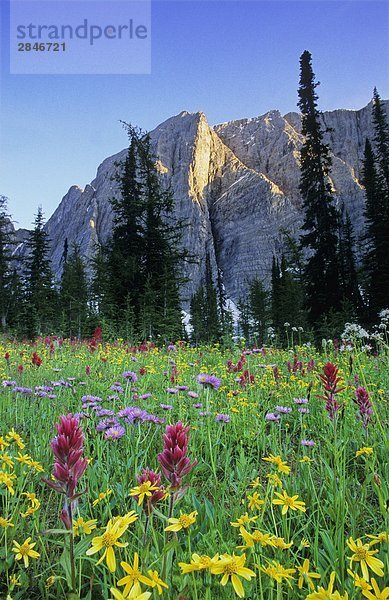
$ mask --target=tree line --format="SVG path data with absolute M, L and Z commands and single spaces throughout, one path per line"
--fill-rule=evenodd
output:
M 162 183 L 158 173 L 149 135 L 125 123 L 129 139 L 129 145 L 125 160 L 117 166 L 115 178 L 119 189 L 117 197 L 110 200 L 114 215 L 112 233 L 108 243 L 97 248 L 92 264 L 86 265 L 78 245 L 70 247 L 64 239 L 61 280 L 55 282 L 49 258 L 50 242 L 44 226 L 43 212 L 39 207 L 23 258 L 18 253 L 6 197 L 0 197 L 0 315 L 2 331 L 28 338 L 53 333 L 76 338 L 88 337 L 98 323 L 107 335 L 133 340 L 171 341 L 188 337 L 194 343 L 213 343 L 231 339 L 236 332 L 250 342 L 259 345 L 275 337 L 282 343 L 287 341 L 289 325 L 297 332 L 310 330 L 315 338 L 337 336 L 346 321 L 356 320 L 366 325 L 376 323 L 378 311 L 387 307 L 389 295 L 389 126 L 381 98 L 375 88 L 372 101 L 373 139 L 366 139 L 362 171 L 362 183 L 365 189 L 365 232 L 363 238 L 356 240 L 350 216 L 344 206 L 337 206 L 330 179 L 332 166 L 329 146 L 325 143 L 318 105 L 317 86 L 310 53 L 306 50 L 300 58 L 299 107 L 301 112 L 303 141 L 300 157 L 300 190 L 304 215 L 301 236 L 297 240 L 284 231 L 284 254 L 273 257 L 270 288 L 257 276 L 247 283 L 248 293 L 237 302 L 235 313 L 225 294 L 221 271 L 213 272 L 209 252 L 205 257 L 204 279 L 190 300 L 190 328 L 183 329 L 182 310 L 183 265 L 197 259 L 182 248 L 181 235 L 187 224 L 174 219 L 174 201 L 171 189 Z M 357 241 L 362 249 L 362 260 L 357 262 L 355 249 Z

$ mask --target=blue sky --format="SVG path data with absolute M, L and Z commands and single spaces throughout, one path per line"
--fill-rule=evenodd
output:
M 312 53 L 314 71 L 321 84 L 318 89 L 320 109 L 361 108 L 371 99 L 373 87 L 377 86 L 382 98 L 388 98 L 388 3 L 371 1 L 264 1 L 152 1 L 152 58 L 151 75 L 10 75 L 7 36 L 7 0 L 0 0 L 2 11 L 2 37 L 0 107 L 0 193 L 9 197 L 9 209 L 19 226 L 29 227 L 39 203 L 43 206 L 46 217 L 50 216 L 70 186 L 76 184 L 83 187 L 94 178 L 97 167 L 102 160 L 126 146 L 126 136 L 119 123 L 121 119 L 150 130 L 167 118 L 184 110 L 205 112 L 211 124 L 233 119 L 259 115 L 271 109 L 278 109 L 283 113 L 296 110 L 300 55 L 306 48 Z

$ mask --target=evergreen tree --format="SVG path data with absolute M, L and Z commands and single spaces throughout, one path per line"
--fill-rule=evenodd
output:
M 44 228 L 44 220 L 41 206 L 39 207 L 34 224 L 34 228 L 27 243 L 29 253 L 25 262 L 26 269 L 25 280 L 25 301 L 24 320 L 27 334 L 31 337 L 45 333 L 49 333 L 54 329 L 57 313 L 57 294 L 54 287 L 53 278 L 50 261 L 48 257 L 49 251 L 49 241 L 48 236 Z
M 362 299 L 358 284 L 358 277 L 356 265 L 355 249 L 355 240 L 352 223 L 349 215 L 343 205 L 342 210 L 342 217 L 339 236 L 339 250 L 340 278 L 342 289 L 342 297 L 343 311 L 346 305 L 351 309 L 348 318 L 357 316 L 362 310 Z
M 13 234 L 10 217 L 7 211 L 7 205 L 8 199 L 4 196 L 0 196 L 0 313 L 1 329 L 3 332 L 7 330 L 9 324 L 10 308 L 13 300 L 14 292 L 13 293 L 14 285 L 12 285 L 13 280 L 12 255 L 12 246 L 14 245 Z
M 334 203 L 328 178 L 331 166 L 329 148 L 323 141 L 323 134 L 320 123 L 320 114 L 317 108 L 317 99 L 315 77 L 312 69 L 311 54 L 305 50 L 300 59 L 300 86 L 298 91 L 299 99 L 298 105 L 301 111 L 304 141 L 301 151 L 301 170 L 300 187 L 305 215 L 303 229 L 306 233 L 301 236 L 302 247 L 307 249 L 308 257 L 304 274 L 308 308 L 310 321 L 315 326 L 320 318 L 331 310 L 339 310 L 341 305 L 341 291 L 339 283 L 338 233 L 338 215 Z
M 271 311 L 272 324 L 282 344 L 287 340 L 285 332 L 285 323 L 287 322 L 296 327 L 306 327 L 306 322 L 305 313 L 303 305 L 304 299 L 302 285 L 298 277 L 294 272 L 294 267 L 290 266 L 285 255 L 283 255 L 280 262 L 273 256 L 272 271 Z
M 248 302 L 246 298 L 241 297 L 238 301 L 237 308 L 239 312 L 238 327 L 239 335 L 243 337 L 248 344 L 250 342 L 252 334 L 251 330 L 250 315 L 250 308 Z
M 218 297 L 216 288 L 213 283 L 213 277 L 209 253 L 207 251 L 205 265 L 205 283 L 201 284 L 196 293 L 192 296 L 190 309 L 191 313 L 190 323 L 192 328 L 192 341 L 197 344 L 202 342 L 209 343 L 213 343 L 219 341 L 221 336 L 221 326 L 218 302 Z
M 379 310 L 387 306 L 389 294 L 389 180 L 388 176 L 389 162 L 389 126 L 376 88 L 374 92 L 372 113 L 375 132 L 374 140 L 375 144 L 375 151 L 372 147 L 370 141 L 366 139 L 363 167 L 363 184 L 365 188 L 366 202 L 365 210 L 366 230 L 365 249 L 363 266 L 366 281 L 367 311 L 367 319 L 370 323 L 375 321 Z
M 249 288 L 248 300 L 249 304 L 249 313 L 252 326 L 253 341 L 258 346 L 262 346 L 264 342 L 268 323 L 268 294 L 261 280 L 257 277 L 251 281 Z
M 124 164 L 119 166 L 116 177 L 119 184 L 119 197 L 110 201 L 114 212 L 112 237 L 107 246 L 101 249 L 95 260 L 94 290 L 98 310 L 113 326 L 115 333 L 128 335 L 129 330 L 133 335 L 144 336 L 148 339 L 160 337 L 166 341 L 181 337 L 183 332 L 179 290 L 182 279 L 180 275 L 182 261 L 186 259 L 187 253 L 180 249 L 182 223 L 176 223 L 173 218 L 174 201 L 171 189 L 163 189 L 156 167 L 156 160 L 151 150 L 150 138 L 129 125 L 125 125 L 129 135 L 130 143 Z
M 76 336 L 80 339 L 85 329 L 88 312 L 88 288 L 86 274 L 84 264 L 81 257 L 79 246 L 75 245 L 72 250 L 71 254 L 67 257 L 63 270 L 60 287 L 60 306 L 63 317 L 63 331 L 69 338 Z

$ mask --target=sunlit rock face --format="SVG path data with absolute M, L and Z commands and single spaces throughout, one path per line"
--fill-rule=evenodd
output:
M 183 112 L 167 120 L 151 132 L 152 147 L 157 159 L 157 167 L 163 185 L 170 186 L 175 198 L 175 217 L 186 222 L 181 243 L 198 259 L 196 263 L 187 264 L 184 270 L 188 280 L 183 291 L 183 303 L 186 304 L 204 276 L 205 256 L 209 252 L 215 276 L 218 268 L 221 272 L 227 296 L 236 302 L 244 293 L 250 281 L 256 274 L 268 282 L 273 255 L 283 253 L 285 230 L 297 236 L 303 219 L 299 189 L 299 152 L 302 142 L 300 117 L 298 113 L 289 113 L 283 116 L 277 111 L 271 111 L 262 116 L 210 126 L 204 114 Z M 124 160 L 126 154 L 125 150 L 105 160 L 98 168 L 96 178 L 82 190 L 76 186 L 71 187 L 46 225 L 51 242 L 51 257 L 55 274 L 61 274 L 64 240 L 70 245 L 77 243 L 89 264 L 98 245 L 109 240 L 112 224 L 112 212 L 109 200 L 118 194 L 118 185 L 114 177 L 120 162 Z M 364 193 L 361 184 L 361 164 L 366 137 L 372 139 L 374 134 L 371 117 L 371 104 L 359 111 L 339 110 L 322 113 L 322 123 L 326 142 L 330 145 L 333 162 L 331 181 L 337 204 L 349 212 L 357 236 L 363 232 Z M 389 111 L 389 102 L 385 102 L 385 109 Z

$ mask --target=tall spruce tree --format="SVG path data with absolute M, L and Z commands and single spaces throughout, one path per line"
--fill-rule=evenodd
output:
M 346 318 L 357 317 L 361 315 L 363 306 L 362 297 L 359 289 L 358 280 L 358 275 L 356 266 L 355 243 L 355 238 L 352 223 L 349 215 L 343 205 L 342 209 L 341 222 L 339 234 L 339 253 L 340 275 L 340 280 L 342 288 L 342 303 L 343 311 L 347 312 Z
M 136 336 L 151 338 L 176 339 L 182 336 L 182 317 L 179 293 L 181 265 L 187 254 L 180 246 L 182 223 L 178 223 L 173 219 L 174 201 L 172 192 L 162 186 L 156 166 L 156 159 L 152 152 L 149 136 L 124 123 L 128 133 L 130 144 L 124 164 L 118 166 L 117 178 L 120 195 L 111 201 L 114 214 L 112 238 L 95 259 L 95 276 L 94 287 L 100 313 L 114 325 L 114 332 L 127 335 L 130 330 Z
M 320 121 L 320 114 L 317 108 L 317 99 L 315 77 L 313 72 L 311 54 L 305 50 L 300 59 L 300 84 L 298 92 L 299 98 L 298 105 L 301 111 L 304 141 L 301 151 L 301 167 L 300 188 L 305 214 L 303 229 L 306 233 L 301 236 L 302 247 L 307 249 L 308 256 L 304 274 L 307 305 L 310 321 L 314 327 L 326 313 L 332 310 L 339 310 L 341 306 L 341 289 L 339 281 L 340 274 L 338 252 L 338 216 L 328 178 L 331 166 L 331 160 L 328 146 L 324 144 Z
M 205 262 L 205 283 L 201 284 L 196 293 L 192 296 L 190 309 L 191 311 L 191 318 L 190 322 L 192 329 L 191 339 L 195 343 L 206 342 L 213 343 L 219 341 L 222 334 L 217 290 L 213 282 L 213 277 L 209 252 L 207 252 Z
M 250 283 L 248 297 L 250 319 L 252 326 L 252 332 L 253 342 L 258 346 L 263 345 L 265 338 L 268 321 L 268 293 L 265 289 L 263 283 L 259 277 L 255 277 Z
M 372 114 L 375 133 L 373 141 L 374 149 L 368 139 L 366 140 L 363 167 L 363 184 L 365 188 L 366 201 L 365 210 L 366 232 L 364 260 L 364 273 L 366 281 L 366 287 L 365 294 L 367 298 L 367 321 L 374 322 L 377 318 L 378 311 L 387 306 L 389 295 L 389 177 L 388 173 L 389 167 L 389 126 L 378 91 L 374 89 Z
M 44 227 L 44 220 L 42 208 L 38 206 L 38 210 L 34 224 L 34 229 L 31 233 L 27 244 L 29 253 L 25 262 L 25 308 L 24 317 L 27 335 L 31 337 L 52 332 L 56 325 L 57 319 L 57 303 L 58 297 L 55 289 L 49 256 L 49 239 Z
M 12 303 L 14 294 L 13 285 L 14 278 L 12 264 L 12 247 L 14 244 L 13 233 L 10 216 L 8 213 L 7 206 L 8 199 L 4 196 L 0 196 L 0 323 L 1 331 L 6 331 L 9 325 L 10 310 Z
M 81 255 L 79 246 L 74 245 L 71 252 L 67 257 L 65 262 L 61 279 L 59 301 L 63 322 L 62 328 L 65 335 L 69 337 L 78 337 L 80 340 L 85 330 L 88 313 L 88 286 L 84 264 Z

